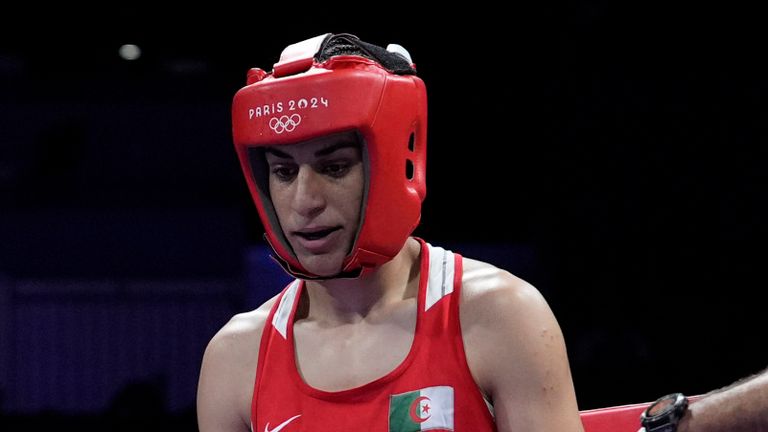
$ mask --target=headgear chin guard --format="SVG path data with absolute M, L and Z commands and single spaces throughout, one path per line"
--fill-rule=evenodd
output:
M 390 45 L 386 49 L 363 42 L 353 35 L 329 33 L 286 47 L 270 73 L 258 68 L 249 70 L 246 86 L 235 94 L 232 110 L 234 144 L 251 193 L 266 231 L 266 237 L 287 272 L 304 279 L 359 276 L 364 269 L 378 266 L 392 259 L 401 249 L 419 222 L 422 202 L 426 194 L 425 172 L 426 163 L 427 102 L 425 85 L 415 74 L 415 70 L 407 51 L 398 45 Z M 355 131 L 362 141 L 366 178 L 358 232 L 338 274 L 322 278 L 307 271 L 299 261 L 282 230 L 269 195 L 268 172 L 261 148 L 298 143 L 324 136 Z

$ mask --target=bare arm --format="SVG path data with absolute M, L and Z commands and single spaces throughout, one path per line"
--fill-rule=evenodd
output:
M 467 302 L 463 306 L 462 319 L 468 318 L 468 328 L 464 331 L 468 345 L 468 361 L 478 383 L 492 398 L 498 430 L 502 432 L 520 431 L 539 432 L 582 432 L 583 428 L 580 419 L 563 337 L 558 324 L 545 300 L 534 287 L 508 273 L 490 266 L 477 268 L 478 278 L 473 278 L 470 264 L 468 275 L 470 289 Z
M 203 358 L 199 381 L 197 397 L 197 410 L 199 432 L 250 432 L 250 409 L 256 372 L 261 334 L 273 299 L 255 311 L 233 317 L 212 339 L 207 347 Z
M 768 369 L 757 375 L 728 387 L 708 394 L 699 400 L 690 404 L 688 410 L 678 427 L 678 432 L 720 432 L 724 431 L 735 432 L 748 432 L 768 431 Z

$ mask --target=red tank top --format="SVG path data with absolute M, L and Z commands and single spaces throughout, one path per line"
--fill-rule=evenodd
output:
M 466 360 L 459 321 L 459 304 L 462 274 L 462 256 L 422 242 L 421 269 L 417 305 L 417 318 L 413 342 L 405 360 L 387 375 L 356 388 L 333 392 L 323 391 L 309 386 L 300 375 L 296 367 L 293 330 L 294 315 L 305 284 L 300 280 L 293 281 L 282 293 L 271 311 L 262 335 L 251 413 L 252 431 L 257 432 L 294 432 L 303 431 L 320 432 L 361 431 L 384 432 L 438 431 L 481 432 L 496 430 L 491 411 L 470 373 Z

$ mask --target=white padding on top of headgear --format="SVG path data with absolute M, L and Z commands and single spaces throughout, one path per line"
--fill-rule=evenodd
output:
M 330 33 L 327 33 L 287 46 L 282 52 L 278 63 L 285 63 L 307 58 L 312 58 L 319 50 L 323 42 Z
M 399 54 L 405 58 L 409 63 L 413 63 L 412 59 L 408 51 L 402 46 L 398 44 L 389 44 L 386 48 L 387 51 Z

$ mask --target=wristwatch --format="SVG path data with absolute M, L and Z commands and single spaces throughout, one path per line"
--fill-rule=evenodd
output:
M 678 423 L 683 416 L 688 406 L 688 399 L 681 393 L 674 393 L 662 397 L 658 399 L 647 408 L 640 416 L 640 421 L 643 427 L 637 432 L 676 432 Z

